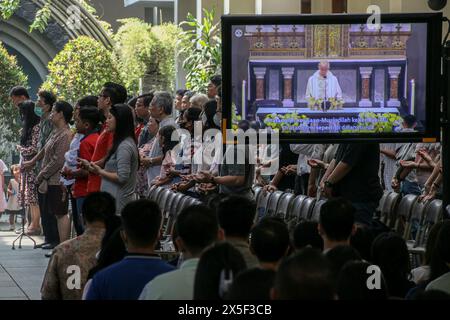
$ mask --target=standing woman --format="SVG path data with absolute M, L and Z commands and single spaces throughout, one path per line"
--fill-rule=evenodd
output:
M 21 158 L 21 163 L 32 160 L 34 156 L 38 153 L 38 146 L 40 134 L 40 117 L 35 114 L 35 104 L 30 101 L 26 101 L 19 105 L 19 109 L 23 124 L 20 142 L 18 148 Z M 29 208 L 31 213 L 31 220 L 26 234 L 33 235 L 40 235 L 40 214 L 37 191 L 36 180 L 36 175 L 33 168 L 21 169 L 22 174 L 19 189 L 19 203 L 22 208 Z
M 111 107 L 110 112 L 106 121 L 106 130 L 114 134 L 113 145 L 106 159 L 104 170 L 94 163 L 91 163 L 89 170 L 93 173 L 101 176 L 101 191 L 110 193 L 116 200 L 116 212 L 119 216 L 126 204 L 136 199 L 135 192 L 137 181 L 137 175 L 139 164 L 139 156 L 134 129 L 134 123 L 132 110 L 128 105 L 119 104 Z

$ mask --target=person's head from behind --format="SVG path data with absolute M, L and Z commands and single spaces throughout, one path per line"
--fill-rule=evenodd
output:
M 87 134 L 94 131 L 98 126 L 100 122 L 101 116 L 100 111 L 94 106 L 89 107 L 85 107 L 80 110 L 75 120 L 75 125 L 78 133 Z
M 51 112 L 50 117 L 50 119 L 52 122 L 56 127 L 60 126 L 61 127 L 66 125 L 69 124 L 72 119 L 73 115 L 73 108 L 68 102 L 62 101 L 57 101 L 54 105 Z
M 209 99 L 215 99 L 215 98 L 218 94 L 218 89 L 222 84 L 222 76 L 220 75 L 216 75 L 212 77 L 211 77 L 210 81 L 208 85 L 208 94 L 207 94 Z
M 417 125 L 417 118 L 413 115 L 407 115 L 403 117 L 403 127 L 406 129 L 414 129 Z
M 150 93 L 148 94 L 142 95 L 138 97 L 136 103 L 135 107 L 135 111 L 137 118 L 142 119 L 147 121 L 150 116 L 150 105 L 154 97 L 154 93 Z
M 40 122 L 40 118 L 34 111 L 35 104 L 31 101 L 25 101 L 19 105 L 19 110 L 23 125 L 21 136 L 21 140 L 20 141 L 22 146 L 25 146 L 30 139 L 31 139 L 32 133 L 33 128 Z
M 334 288 L 331 276 L 331 269 L 328 261 L 319 250 L 309 248 L 305 248 L 296 254 L 285 259 L 281 264 L 277 272 L 275 279 L 275 283 L 271 293 L 272 300 L 330 300 L 334 299 Z
M 324 240 L 325 249 L 329 249 L 335 245 L 340 244 L 349 244 L 350 238 L 356 229 L 355 222 L 355 209 L 349 201 L 341 198 L 334 198 L 336 199 L 331 199 L 322 205 L 320 212 L 319 233 Z
M 38 99 L 37 103 L 38 107 L 40 107 L 44 113 L 49 113 L 57 99 L 55 95 L 51 92 L 50 91 L 40 90 L 38 93 Z
M 340 271 L 345 264 L 351 261 L 362 261 L 361 257 L 357 251 L 350 246 L 341 245 L 343 246 L 337 246 L 327 252 L 325 255 L 329 262 L 331 267 L 333 280 L 336 282 Z
M 178 143 L 179 137 L 177 131 L 177 129 L 173 126 L 166 126 L 160 129 L 159 130 L 159 143 L 162 149 L 164 154 L 173 149 L 179 142 Z
M 379 267 L 384 275 L 389 289 L 391 292 L 398 284 L 400 285 L 409 279 L 410 271 L 410 261 L 408 249 L 405 240 L 398 234 L 392 232 L 388 233 L 382 233 L 375 239 L 372 245 L 372 258 L 371 262 Z M 394 294 L 392 291 L 390 294 Z
M 448 221 L 443 222 L 437 235 L 434 249 L 431 256 L 430 271 L 430 280 L 434 280 L 440 277 L 444 274 L 450 271 L 450 221 L 446 220 Z
M 178 215 L 176 225 L 175 225 L 177 237 L 175 241 L 179 250 L 188 254 L 192 257 L 199 257 L 201 253 L 218 239 L 219 227 L 217 217 L 211 209 L 202 205 L 194 205 L 186 208 Z
M 156 92 L 152 101 L 150 105 L 150 112 L 151 116 L 160 121 L 164 119 L 172 114 L 173 104 L 173 98 L 171 94 L 167 92 Z
M 124 208 L 121 213 L 123 228 L 121 234 L 128 251 L 133 251 L 136 253 L 143 251 L 152 253 L 159 239 L 160 235 L 162 216 L 159 206 L 154 202 L 144 199 L 129 203 Z
M 177 89 L 175 100 L 175 109 L 179 111 L 183 110 L 182 109 L 182 100 L 184 96 L 187 91 L 186 89 L 179 89 L 178 91 Z
M 241 120 L 240 122 L 239 120 L 238 127 L 239 129 L 245 132 L 249 130 L 250 128 L 250 122 L 247 120 Z
M 209 101 L 208 96 L 207 96 L 204 94 L 197 93 L 199 94 L 195 94 L 190 100 L 190 108 L 195 108 L 199 109 L 204 110 L 204 109 L 205 104 Z
M 196 272 L 194 286 L 194 300 L 220 300 L 225 298 L 233 281 L 241 271 L 246 270 L 246 263 L 241 253 L 233 246 L 225 241 L 221 243 L 217 243 L 212 247 L 206 250 L 201 257 Z
M 98 108 L 98 97 L 96 96 L 85 96 L 77 101 L 74 108 L 74 113 L 73 117 L 75 121 L 76 120 L 79 114 L 79 112 L 82 108 L 89 107 L 93 107 Z M 101 119 L 102 123 L 104 121 L 103 114 L 101 115 Z
M 220 226 L 223 230 L 226 238 L 239 238 L 248 241 L 251 229 L 254 223 L 256 212 L 256 206 L 255 202 L 242 196 L 234 195 L 227 197 L 220 202 L 217 208 L 217 212 Z
M 82 210 L 83 219 L 87 226 L 88 226 L 96 222 L 104 223 L 105 227 L 110 223 L 110 221 L 115 219 L 116 208 L 115 204 L 115 200 L 113 196 L 108 193 L 104 192 L 96 192 L 88 195 L 85 199 L 83 203 Z
M 388 297 L 387 287 L 381 271 L 375 266 L 373 266 L 366 262 L 358 261 L 350 261 L 344 265 L 338 276 L 337 283 L 337 295 L 339 300 L 386 300 Z
M 258 268 L 254 268 L 242 272 L 235 278 L 227 295 L 226 296 L 226 300 L 248 300 L 252 301 L 257 300 L 263 300 L 265 301 L 270 300 L 270 292 L 273 286 L 275 278 L 275 271 L 271 270 L 267 270 Z
M 19 107 L 19 105 L 25 101 L 29 100 L 30 98 L 29 94 L 26 88 L 22 86 L 17 86 L 12 88 L 9 94 L 10 98 L 12 102 L 15 107 Z
M 430 230 L 427 238 L 425 247 L 424 264 L 426 265 L 430 265 L 433 256 L 433 252 L 436 247 L 437 240 L 439 233 L 441 229 L 444 225 L 444 221 L 440 221 L 433 225 Z
M 290 242 L 288 229 L 284 221 L 274 218 L 267 218 L 262 220 L 252 228 L 251 235 L 250 248 L 257 258 L 264 269 L 269 269 L 276 270 L 280 262 L 288 254 Z
M 180 124 L 180 127 L 187 130 L 192 133 L 194 132 L 195 122 L 196 122 L 200 120 L 201 109 L 195 108 L 191 108 L 184 111 L 182 116 L 182 120 Z
M 182 99 L 181 104 L 181 111 L 183 111 L 189 109 L 191 106 L 191 101 L 190 103 L 191 98 L 195 95 L 195 93 L 191 91 L 186 91 Z
M 318 231 L 318 223 L 313 221 L 308 221 L 304 220 L 299 223 L 295 228 L 293 235 L 293 244 L 294 248 L 298 251 L 303 249 L 307 247 L 311 247 L 323 251 L 324 244 L 323 240 Z

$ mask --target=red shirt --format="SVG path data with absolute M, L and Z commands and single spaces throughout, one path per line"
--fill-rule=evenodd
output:
M 113 144 L 113 133 L 109 132 L 103 130 L 103 131 L 98 138 L 93 156 L 92 157 L 91 162 L 95 162 L 104 159 L 107 155 Z M 97 175 L 89 174 L 87 190 L 88 194 L 100 191 L 101 185 L 101 177 Z
M 91 161 L 94 153 L 97 141 L 99 137 L 99 133 L 92 133 L 81 140 L 80 144 L 79 153 L 79 158 L 84 159 L 88 161 Z M 83 178 L 76 178 L 73 190 L 73 197 L 76 198 L 86 197 L 88 194 L 87 186 L 88 188 L 88 176 Z
M 145 126 L 144 124 L 140 124 L 136 127 L 135 131 L 136 141 L 140 140 L 139 139 L 139 135 L 140 137 L 141 132 Z

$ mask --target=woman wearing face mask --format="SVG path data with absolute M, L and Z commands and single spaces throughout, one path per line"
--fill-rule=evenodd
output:
M 148 131 L 150 135 L 150 140 L 139 149 L 140 162 L 140 166 L 138 172 L 138 179 L 137 183 L 136 190 L 137 195 L 141 198 L 145 198 L 148 190 L 149 190 L 147 174 L 147 170 L 150 165 L 150 160 L 149 155 L 155 141 L 157 134 L 159 130 L 159 122 L 154 118 L 150 117 L 147 124 Z

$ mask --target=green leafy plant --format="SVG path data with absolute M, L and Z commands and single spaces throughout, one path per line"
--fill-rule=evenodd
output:
M 137 18 L 118 20 L 122 24 L 115 36 L 114 58 L 125 84 L 131 93 L 137 94 L 139 90 L 139 80 L 144 78 L 144 86 L 153 89 L 170 91 L 174 89 L 175 69 L 175 50 L 179 31 L 178 27 L 172 24 L 165 24 L 160 26 L 154 27 Z
M 214 9 L 210 11 L 203 9 L 204 16 L 203 20 L 196 19 L 192 14 L 188 14 L 187 19 L 179 25 L 189 29 L 184 31 L 180 40 L 180 54 L 183 60 L 183 68 L 186 73 L 186 87 L 191 90 L 198 92 L 205 92 L 207 88 L 208 83 L 211 76 L 221 73 L 222 53 L 221 48 L 220 27 L 220 23 L 214 23 L 215 11 Z
M 37 30 L 42 33 L 43 33 L 47 27 L 49 20 L 51 17 L 51 12 L 50 7 L 52 3 L 51 0 L 49 0 L 36 14 L 35 20 L 33 22 L 30 27 L 30 32 L 34 32 L 32 31 Z
M 285 115 L 273 113 L 266 116 L 264 120 L 264 123 L 273 130 L 281 133 L 302 132 L 310 132 L 309 124 L 309 120 L 307 116 L 294 113 L 283 114 Z
M 15 151 L 15 147 L 19 142 L 21 123 L 17 109 L 12 104 L 9 97 L 9 92 L 11 88 L 18 85 L 27 86 L 27 78 L 20 67 L 17 65 L 17 61 L 15 57 L 8 54 L 8 53 L 0 41 L 0 159 L 7 160 Z
M 10 18 L 16 11 L 20 6 L 20 0 L 0 0 L 0 13 L 2 18 L 6 20 Z
M 121 82 L 121 78 L 112 58 L 112 54 L 98 42 L 91 38 L 85 36 L 81 36 L 67 43 L 64 49 L 48 64 L 49 73 L 45 82 L 42 86 L 43 89 L 55 92 L 59 98 L 73 103 L 81 97 L 88 95 L 97 94 L 101 89 L 104 83 L 110 81 L 117 82 Z

